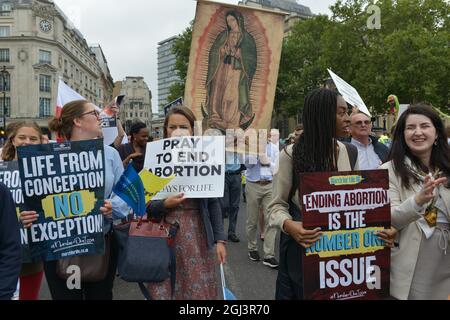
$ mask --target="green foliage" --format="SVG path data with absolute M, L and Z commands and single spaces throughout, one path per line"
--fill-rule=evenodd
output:
M 172 85 L 169 90 L 170 94 L 168 100 L 173 101 L 180 97 L 184 97 L 185 84 L 188 70 L 191 43 L 192 39 L 193 21 L 190 25 L 184 32 L 177 37 L 172 48 L 172 52 L 175 54 L 176 58 L 175 70 L 177 71 L 177 74 L 181 80 L 180 82 Z
M 401 103 L 412 103 L 420 101 L 427 101 L 444 110 L 449 106 L 450 92 L 450 4 L 444 0 L 383 0 L 376 2 L 381 10 L 381 29 L 367 29 L 367 20 L 373 13 L 366 10 L 374 1 L 362 0 L 341 0 L 331 7 L 332 17 L 318 16 L 311 19 L 298 22 L 284 43 L 276 99 L 276 109 L 286 111 L 288 115 L 295 115 L 301 110 L 305 94 L 314 87 L 321 86 L 328 77 L 326 69 L 330 68 L 356 88 L 369 108 L 373 108 L 378 113 L 387 112 L 386 97 L 392 93 L 398 95 Z
M 450 105 L 450 3 L 444 0 L 379 0 L 376 4 L 381 10 L 381 29 L 368 29 L 367 22 L 372 13 L 366 9 L 373 4 L 374 0 L 338 0 L 331 8 L 332 13 L 331 18 L 320 14 L 311 19 L 300 21 L 294 26 L 291 33 L 284 41 L 274 109 L 274 114 L 297 115 L 303 107 L 305 95 L 315 87 L 322 86 L 329 77 L 327 70 L 328 67 L 356 88 L 369 108 L 373 108 L 376 113 L 385 113 L 388 109 L 386 101 L 389 94 L 396 94 L 402 103 L 412 103 L 420 101 L 428 101 L 448 114 Z M 173 51 L 177 57 L 176 69 L 182 81 L 171 88 L 170 101 L 184 95 L 184 85 L 187 73 L 192 35 L 192 23 L 176 40 Z

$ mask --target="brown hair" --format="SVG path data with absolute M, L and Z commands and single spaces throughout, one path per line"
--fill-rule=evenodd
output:
M 25 127 L 34 129 L 38 133 L 41 140 L 42 140 L 42 133 L 41 129 L 37 123 L 33 121 L 19 121 L 11 123 L 7 126 L 6 131 L 8 137 L 6 142 L 2 150 L 2 159 L 5 161 L 11 161 L 15 159 L 16 153 L 16 148 L 13 143 L 13 141 L 17 134 L 18 130 Z
M 188 108 L 184 106 L 176 106 L 171 109 L 167 115 L 165 119 L 164 126 L 164 138 L 169 138 L 167 132 L 169 120 L 171 116 L 175 114 L 179 114 L 187 118 L 191 126 L 192 131 L 194 131 L 195 121 L 196 123 L 196 118 L 193 112 Z
M 82 117 L 82 116 L 85 111 L 85 105 L 89 103 L 89 101 L 83 100 L 77 100 L 68 103 L 63 107 L 62 112 L 60 118 L 56 117 L 49 121 L 49 129 L 54 132 L 66 139 L 70 141 L 74 123 L 74 119 Z

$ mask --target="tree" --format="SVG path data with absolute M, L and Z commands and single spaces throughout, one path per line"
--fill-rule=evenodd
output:
M 365 11 L 374 1 L 362 0 L 339 0 L 331 9 L 332 17 L 318 16 L 311 19 L 298 22 L 284 43 L 276 99 L 276 108 L 284 108 L 289 115 L 295 115 L 301 110 L 305 94 L 313 88 L 321 85 L 328 76 L 326 69 L 330 68 L 356 88 L 368 106 L 373 108 L 379 113 L 387 112 L 386 97 L 392 93 L 398 95 L 402 103 L 412 103 L 425 100 L 444 110 L 449 105 L 450 95 L 450 57 L 449 42 L 450 4 L 443 0 L 383 0 L 376 2 L 381 10 L 381 29 L 369 29 L 366 23 L 371 14 Z
M 448 114 L 450 106 L 450 19 L 450 3 L 444 0 L 380 0 L 375 3 L 381 9 L 381 29 L 368 29 L 367 22 L 373 12 L 366 12 L 374 0 L 338 0 L 331 8 L 332 16 L 319 15 L 309 19 L 299 21 L 293 28 L 290 35 L 284 40 L 274 108 L 274 113 L 292 116 L 301 113 L 306 94 L 315 87 L 322 86 L 329 77 L 327 68 L 331 69 L 356 88 L 369 108 L 374 108 L 379 115 L 389 110 L 386 101 L 389 94 L 396 94 L 402 103 L 412 103 L 426 100 Z M 173 50 L 177 57 L 176 69 L 182 81 L 172 86 L 170 99 L 174 100 L 184 94 L 184 84 L 186 80 L 192 34 L 192 23 L 176 40 Z
M 318 16 L 315 18 L 297 23 L 292 30 L 292 34 L 284 40 L 280 65 L 280 69 L 277 86 L 277 92 L 275 100 L 275 109 L 277 113 L 284 110 L 288 116 L 296 115 L 303 105 L 305 97 L 309 91 L 316 87 L 320 86 L 327 77 L 326 72 L 326 63 L 323 58 L 323 35 L 330 26 L 330 19 L 326 16 Z
M 177 74 L 181 81 L 176 83 L 171 86 L 169 90 L 170 94 L 168 98 L 169 101 L 172 101 L 184 96 L 185 84 L 187 76 L 191 43 L 192 39 L 193 21 L 190 25 L 184 32 L 177 37 L 172 48 L 172 52 L 175 54 L 176 58 L 175 70 L 177 71 Z

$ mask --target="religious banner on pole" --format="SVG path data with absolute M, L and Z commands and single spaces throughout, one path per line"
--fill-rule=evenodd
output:
M 390 228 L 391 224 L 388 174 L 387 170 L 374 170 L 372 171 L 328 173 L 314 173 L 302 174 L 300 180 L 300 199 L 302 206 L 303 225 L 307 229 L 321 228 L 322 234 L 319 240 L 307 249 L 303 257 L 304 287 L 304 298 L 310 300 L 324 300 L 381 299 L 389 296 L 390 276 L 390 250 L 375 233 Z
M 193 29 L 191 49 L 184 101 L 186 106 L 192 109 L 198 119 L 202 121 L 203 132 L 210 128 L 225 131 L 229 129 L 266 129 L 270 128 L 284 32 L 284 22 L 285 14 L 278 12 L 244 6 L 236 6 L 203 0 L 198 0 L 195 21 Z
M 19 167 L 24 201 L 23 207 L 25 211 L 35 211 L 39 216 L 37 221 L 31 226 L 28 239 L 32 258 L 41 258 L 45 261 L 50 261 L 68 258 L 73 256 L 102 254 L 104 250 L 103 216 L 100 210 L 104 203 L 105 161 L 103 139 L 59 143 L 43 145 L 34 145 L 18 148 Z

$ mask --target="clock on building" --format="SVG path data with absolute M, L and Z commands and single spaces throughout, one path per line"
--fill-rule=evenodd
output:
M 47 32 L 51 31 L 52 27 L 51 23 L 47 20 L 41 20 L 39 24 L 40 28 L 43 32 Z

